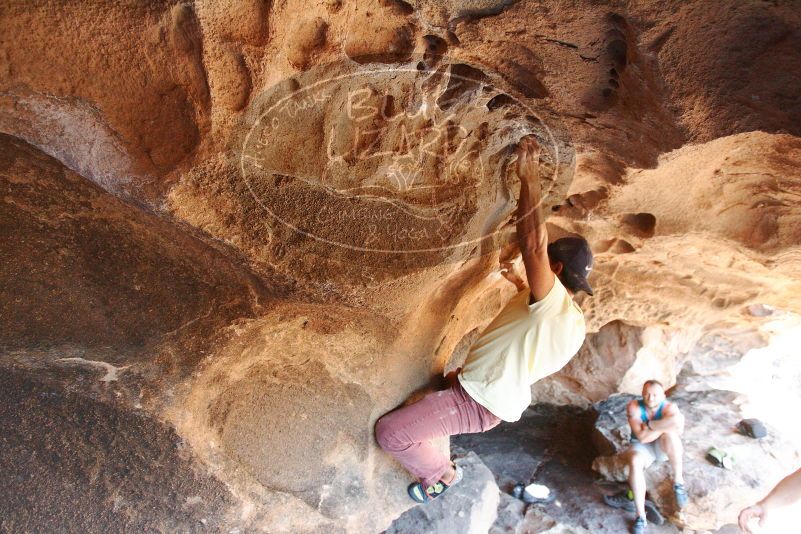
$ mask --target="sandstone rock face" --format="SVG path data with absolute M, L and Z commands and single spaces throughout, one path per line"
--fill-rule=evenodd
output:
M 532 398 L 534 402 L 546 402 L 556 404 L 569 404 L 584 405 L 602 400 L 612 392 L 617 392 L 626 373 L 635 363 L 638 351 L 642 348 L 642 329 L 617 321 L 613 321 L 603 326 L 598 333 L 587 339 L 577 355 L 568 363 L 562 371 L 535 384 L 532 388 Z
M 516 291 L 498 272 L 510 262 L 522 273 L 513 222 L 519 179 L 509 166 L 513 145 L 526 133 L 540 140 L 543 198 L 552 238 L 577 232 L 587 237 L 596 254 L 593 298 L 579 297 L 590 334 L 578 357 L 559 374 L 535 387 L 535 400 L 587 406 L 617 392 L 636 392 L 644 378 L 657 377 L 672 385 L 689 368 L 701 390 L 766 336 L 759 329 L 776 313 L 801 312 L 799 82 L 801 16 L 791 3 L 618 2 L 577 6 L 573 1 L 446 0 L 163 2 L 110 2 L 100 5 L 46 0 L 8 3 L 0 17 L 0 251 L 0 367 L 13 377 L 11 399 L 90 463 L 54 463 L 61 487 L 91 488 L 87 502 L 73 507 L 11 473 L 14 456 L 4 455 L 0 481 L 10 494 L 54 506 L 47 515 L 23 513 L 19 501 L 4 501 L 2 518 L 16 531 L 50 531 L 56 520 L 92 532 L 116 521 L 121 530 L 316 532 L 382 531 L 410 505 L 404 491 L 409 477 L 374 446 L 372 423 L 444 370 L 457 368 L 475 338 Z M 125 455 L 138 455 L 132 485 L 151 483 L 159 464 L 174 467 L 152 500 L 117 486 Z M 14 426 L 12 451 L 44 447 L 27 422 L 5 410 L 0 417 Z M 97 435 L 80 431 L 88 421 L 40 404 L 52 394 L 69 399 L 69 407 L 90 406 Z M 85 444 L 141 433 L 141 450 Z M 29 471 L 45 477 L 49 469 L 36 458 Z
M 71 344 L 90 350 L 108 349 L 119 354 L 140 352 L 168 339 L 205 335 L 212 329 L 226 325 L 236 317 L 255 314 L 265 300 L 288 289 L 289 283 L 276 277 L 274 286 L 240 266 L 233 249 L 204 241 L 196 232 L 188 231 L 122 201 L 21 140 L 0 133 L 0 181 L 5 199 L 0 216 L 3 231 L 2 250 L 4 257 L 19 259 L 3 263 L 0 308 L 5 326 L 0 333 L 0 343 L 9 349 L 48 348 Z M 190 349 L 176 360 L 198 362 L 203 354 Z
M 230 473 L 226 478 L 249 493 L 258 514 L 270 513 L 269 520 L 288 529 L 294 524 L 313 528 L 315 521 L 334 526 L 327 518 L 377 531 L 402 512 L 403 489 L 386 468 L 374 472 L 374 466 L 391 463 L 373 444 L 371 425 L 376 416 L 394 407 L 378 394 L 383 382 L 372 371 L 374 365 L 391 371 L 390 353 L 382 353 L 382 347 L 392 344 L 384 322 L 355 311 L 334 307 L 315 306 L 279 305 L 258 321 L 249 321 L 233 328 L 229 342 L 212 362 L 182 387 L 183 403 L 168 412 L 181 434 L 196 446 L 196 452 L 218 473 Z M 277 495 L 282 501 L 280 508 L 272 505 Z M 352 327 L 340 321 L 349 315 Z
M 39 377 L 4 366 L 0 382 L 0 395 L 4 408 L 0 413 L 0 421 L 4 429 L 0 457 L 4 483 L 15 491 L 2 491 L 0 507 L 4 512 L 0 527 L 4 532 L 59 531 L 68 528 L 75 531 L 93 532 L 162 530 L 167 531 L 219 531 L 231 523 L 227 515 L 237 501 L 224 484 L 197 465 L 196 460 L 171 427 L 130 405 L 126 409 L 107 391 L 96 387 L 97 380 L 89 374 L 84 375 L 79 368 L 67 368 L 59 373 L 54 369 L 40 369 Z M 96 389 L 101 399 L 93 398 L 85 393 Z M 68 388 L 57 383 L 67 380 Z
M 0 79 L 0 89 L 3 95 L 2 130 L 24 139 L 64 162 L 72 169 L 118 193 L 154 200 L 165 192 L 158 178 L 181 162 L 194 150 L 209 127 L 208 114 L 210 104 L 207 78 L 202 63 L 202 31 L 194 9 L 189 3 L 170 6 L 165 3 L 149 6 L 116 2 L 102 8 L 88 8 L 63 2 L 41 2 L 36 4 L 12 3 L 4 12 L 0 22 L 3 34 L 10 38 L 3 45 L 3 75 Z
M 687 362 L 691 362 L 695 354 L 700 360 L 703 343 L 713 343 L 712 351 L 717 352 L 719 348 L 714 335 L 707 337 L 701 327 L 667 328 L 656 326 L 638 328 L 619 321 L 614 321 L 602 327 L 598 333 L 590 335 L 576 356 L 558 373 L 539 382 L 532 387 L 532 397 L 534 401 L 585 406 L 598 402 L 614 392 L 639 393 L 645 380 L 658 379 L 668 387 L 675 385 L 679 373 Z M 758 330 L 751 328 L 755 336 L 759 337 Z M 741 344 L 740 349 L 745 350 L 746 346 Z
M 686 147 L 663 157 L 657 169 L 630 171 L 625 184 L 612 190 L 608 199 L 598 204 L 596 223 L 571 222 L 566 226 L 604 239 L 597 249 L 609 262 L 599 260 L 599 275 L 608 280 L 609 298 L 591 299 L 586 306 L 589 315 L 640 317 L 645 323 L 684 327 L 726 319 L 749 304 L 768 304 L 788 309 L 796 309 L 793 292 L 776 291 L 772 288 L 793 289 L 798 280 L 793 273 L 797 270 L 796 246 L 798 226 L 786 210 L 797 193 L 795 184 L 776 182 L 786 176 L 796 184 L 797 162 L 784 167 L 782 162 L 796 161 L 800 153 L 796 137 L 758 133 L 749 133 L 718 140 L 707 145 Z M 650 234 L 612 220 L 612 214 L 631 214 L 636 212 L 649 213 L 655 218 L 652 237 L 642 237 Z M 660 290 L 661 299 L 651 301 L 629 287 L 634 280 L 673 290 Z M 622 254 L 614 249 L 622 238 L 634 249 Z M 766 174 L 739 171 L 737 167 L 759 165 Z M 657 254 L 655 247 L 676 252 L 668 258 Z M 684 179 L 688 179 L 701 188 L 694 191 Z M 712 202 L 719 207 L 717 212 L 707 211 Z M 669 193 L 677 188 L 685 194 L 678 196 Z M 745 272 L 754 273 L 746 278 L 737 274 Z M 732 209 L 734 213 L 729 223 L 725 223 Z M 682 217 L 675 211 L 680 209 L 686 209 Z M 692 230 L 686 224 L 692 220 Z
M 656 56 L 665 84 L 668 89 L 671 109 L 676 111 L 680 126 L 687 131 L 692 142 L 705 142 L 730 134 L 758 130 L 799 135 L 799 102 L 788 97 L 799 87 L 799 81 L 786 69 L 798 64 L 799 13 L 785 10 L 785 6 L 777 10 L 763 10 L 760 3 L 745 2 L 731 9 L 725 4 L 709 5 L 690 3 L 667 3 L 656 6 L 643 4 L 634 8 L 635 16 L 642 16 L 655 23 L 642 33 L 641 39 Z M 670 19 L 663 18 L 664 10 L 672 12 Z M 769 109 L 780 109 L 783 113 L 773 114 Z

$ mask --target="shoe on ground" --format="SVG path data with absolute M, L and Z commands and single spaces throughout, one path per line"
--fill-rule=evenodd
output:
M 636 506 L 633 498 L 633 494 L 631 490 L 624 490 L 612 495 L 604 495 L 603 499 L 606 504 L 612 507 L 621 509 L 632 512 L 636 510 Z
M 676 502 L 677 508 L 680 510 L 684 508 L 687 504 L 689 499 L 686 491 L 683 484 L 674 484 L 674 491 Z
M 645 534 L 647 527 L 646 519 L 638 516 L 634 523 L 632 530 L 632 534 Z
M 611 495 L 604 495 L 603 499 L 606 504 L 612 507 L 622 509 L 629 512 L 636 512 L 636 506 L 634 500 L 633 493 L 630 489 Z M 656 506 L 652 501 L 646 499 L 645 504 L 646 518 L 652 523 L 659 525 L 664 524 L 665 519 Z
M 537 497 L 527 491 L 530 487 L 524 486 L 521 482 L 513 488 L 511 495 L 527 504 L 550 504 L 556 500 L 556 494 L 548 489 L 548 495 L 545 497 Z M 537 485 L 544 488 L 545 486 Z
M 408 486 L 407 491 L 412 500 L 419 503 L 426 503 L 440 496 L 452 487 L 461 481 L 463 477 L 463 471 L 461 467 L 454 464 L 456 473 L 454 478 L 450 484 L 446 484 L 441 480 L 432 485 L 425 487 L 419 482 L 412 483 Z

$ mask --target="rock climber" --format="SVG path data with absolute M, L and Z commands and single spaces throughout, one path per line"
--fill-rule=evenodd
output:
M 642 390 L 642 398 L 633 400 L 627 404 L 627 416 L 631 431 L 631 446 L 621 453 L 629 468 L 629 482 L 631 491 L 603 498 L 609 505 L 638 513 L 632 530 L 633 534 L 645 534 L 647 524 L 645 502 L 646 489 L 645 470 L 655 462 L 669 461 L 673 470 L 674 480 L 673 487 L 677 508 L 681 509 L 688 503 L 688 496 L 684 486 L 682 457 L 683 450 L 680 436 L 684 428 L 684 416 L 675 404 L 667 400 L 663 386 L 658 380 L 649 380 L 644 383 Z
M 587 241 L 579 237 L 561 238 L 549 244 L 542 212 L 539 166 L 539 145 L 531 135 L 521 140 L 516 149 L 516 168 L 521 184 L 516 216 L 517 239 L 523 260 L 528 286 L 513 297 L 472 346 L 462 368 L 456 372 L 451 388 L 429 394 L 419 401 L 386 414 L 375 423 L 375 435 L 379 445 L 420 480 L 408 486 L 409 497 L 418 502 L 427 502 L 439 496 L 462 479 L 462 469 L 436 448 L 431 440 L 446 436 L 487 431 L 503 421 L 516 422 L 531 402 L 531 384 L 559 370 L 577 353 L 585 338 L 585 323 L 582 311 L 573 298 L 579 291 L 594 294 L 587 280 L 593 265 L 593 256 Z
M 739 525 L 742 531 L 752 534 L 751 524 L 753 520 L 758 520 L 759 527 L 770 526 L 769 518 L 774 510 L 801 502 L 801 469 L 799 469 L 787 476 L 776 485 L 765 498 L 753 505 L 742 510 L 739 516 Z

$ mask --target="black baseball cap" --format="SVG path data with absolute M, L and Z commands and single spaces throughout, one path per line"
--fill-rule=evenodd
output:
M 573 291 L 582 290 L 592 296 L 593 291 L 587 280 L 593 266 L 593 254 L 587 241 L 581 237 L 563 237 L 548 245 L 548 251 L 549 260 L 553 262 L 558 261 L 563 264 L 563 270 L 561 277 L 568 288 Z

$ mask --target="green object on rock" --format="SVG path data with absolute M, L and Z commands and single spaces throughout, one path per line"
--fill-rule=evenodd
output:
M 715 465 L 727 469 L 732 469 L 735 462 L 735 460 L 733 456 L 725 451 L 716 447 L 710 447 L 707 453 L 706 458 Z

